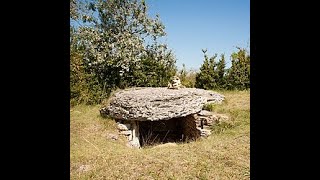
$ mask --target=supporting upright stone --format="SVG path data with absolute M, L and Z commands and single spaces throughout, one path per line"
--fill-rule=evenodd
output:
M 134 121 L 132 124 L 132 139 L 129 143 L 129 145 L 133 147 L 138 148 L 140 147 L 139 136 L 139 125 L 137 121 Z

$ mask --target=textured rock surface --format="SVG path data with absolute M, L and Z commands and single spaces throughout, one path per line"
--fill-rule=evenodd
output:
M 118 119 L 138 121 L 148 121 L 167 120 L 173 118 L 184 117 L 188 115 L 193 114 L 200 112 L 204 104 L 209 103 L 220 103 L 224 100 L 224 96 L 215 92 L 201 89 L 192 88 L 170 89 L 165 87 L 161 88 L 151 88 L 133 88 L 120 91 L 114 94 L 114 95 L 110 100 L 110 104 L 100 109 L 100 113 L 103 115 L 108 115 L 114 118 Z
M 118 140 L 118 135 L 110 133 L 108 133 L 106 137 L 109 139 L 114 140 Z
M 123 131 L 128 131 L 126 130 L 131 129 L 126 126 L 127 125 L 122 124 L 118 124 L 117 127 L 118 130 Z

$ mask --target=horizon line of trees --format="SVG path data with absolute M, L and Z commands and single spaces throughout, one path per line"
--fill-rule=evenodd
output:
M 248 51 L 244 48 L 237 47 L 238 51 L 231 53 L 231 67 L 226 68 L 226 64 L 225 55 L 221 54 L 218 60 L 218 54 L 214 54 L 210 59 L 207 54 L 206 55 L 207 50 L 201 50 L 204 54 L 204 59 L 203 63 L 198 71 L 192 70 L 187 70 L 185 64 L 182 64 L 182 68 L 178 72 L 181 82 L 184 86 L 192 88 L 198 88 L 214 90 L 245 90 L 250 88 L 250 56 Z
M 243 48 L 237 47 L 238 51 L 231 54 L 231 68 L 226 68 L 225 54 L 221 54 L 219 60 L 217 60 L 218 54 L 214 54 L 210 59 L 207 54 L 206 55 L 207 50 L 201 50 L 204 54 L 204 62 L 200 68 L 200 72 L 196 73 L 195 87 L 205 89 L 216 89 L 235 90 L 233 89 L 241 90 L 250 89 L 250 56 L 247 50 Z

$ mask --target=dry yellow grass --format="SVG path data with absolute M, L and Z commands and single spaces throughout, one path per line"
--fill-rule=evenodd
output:
M 151 147 L 140 149 L 130 149 L 125 144 L 126 140 L 120 136 L 118 140 L 107 139 L 109 133 L 117 134 L 116 125 L 114 121 L 100 117 L 99 112 L 99 106 L 88 106 L 82 105 L 74 107 L 70 110 L 71 117 L 70 128 L 70 171 L 71 179 L 126 179 L 130 180 L 135 179 L 215 179 L 219 180 L 228 179 L 250 179 L 250 91 L 224 91 L 219 93 L 226 95 L 226 101 L 220 105 L 216 105 L 211 107 L 215 112 L 227 114 L 230 118 L 231 123 L 226 126 L 220 125 L 209 138 L 185 144 L 179 144 L 175 146 Z

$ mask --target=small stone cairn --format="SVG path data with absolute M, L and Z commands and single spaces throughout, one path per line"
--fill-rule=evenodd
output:
M 180 78 L 178 76 L 174 76 L 169 82 L 168 84 L 168 88 L 171 89 L 179 89 L 184 87 L 181 83 Z

